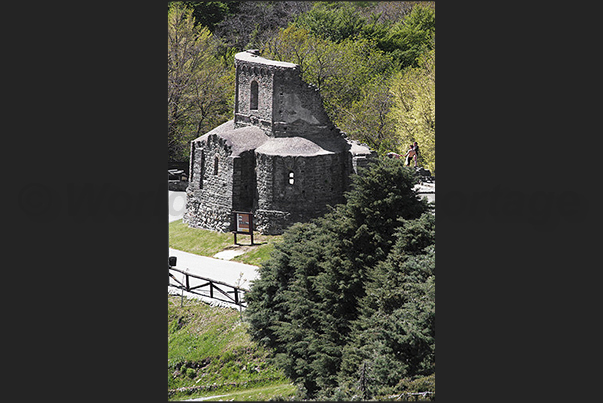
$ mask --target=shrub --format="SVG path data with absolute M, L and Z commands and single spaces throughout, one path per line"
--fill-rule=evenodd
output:
M 187 376 L 192 379 L 197 375 L 196 370 L 192 368 L 186 368 L 186 376 Z

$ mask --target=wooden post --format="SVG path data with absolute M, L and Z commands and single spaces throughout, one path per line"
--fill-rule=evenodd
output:
M 249 227 L 251 239 L 251 243 L 252 247 L 254 243 L 253 234 L 254 229 L 253 222 L 253 215 L 251 212 L 249 215 Z

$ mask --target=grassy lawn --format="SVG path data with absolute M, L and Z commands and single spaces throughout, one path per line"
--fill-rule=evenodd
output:
M 242 321 L 237 310 L 210 306 L 204 302 L 194 299 L 185 299 L 181 308 L 179 296 L 168 296 L 168 380 L 169 400 L 177 400 L 208 396 L 230 395 L 225 400 L 266 400 L 278 396 L 287 397 L 295 394 L 296 389 L 278 368 L 271 366 L 266 362 L 267 352 L 252 341 L 246 331 L 248 325 Z
M 271 385 L 234 392 L 228 392 L 227 394 L 221 395 L 207 394 L 206 396 L 217 396 L 213 398 L 206 399 L 206 401 L 221 401 L 225 400 L 244 401 L 265 401 L 271 399 L 276 400 L 275 397 L 281 397 L 286 398 L 292 396 L 296 393 L 296 389 L 294 385 L 280 383 L 282 384 Z M 198 397 L 206 397 L 203 395 L 199 395 Z
M 187 252 L 210 257 L 230 246 L 233 244 L 233 235 L 229 233 L 220 233 L 207 230 L 191 228 L 180 219 L 169 223 L 169 247 Z
M 271 366 L 266 362 L 267 352 L 251 341 L 246 330 L 248 325 L 242 321 L 239 312 L 233 309 L 214 307 L 195 299 L 184 299 L 184 305 L 180 307 L 180 297 L 168 296 L 168 380 L 169 400 L 180 400 L 198 397 L 217 396 L 213 400 L 261 401 L 273 398 L 287 399 L 295 395 L 296 389 L 278 368 Z M 210 257 L 223 250 L 234 249 L 246 252 L 232 259 L 248 264 L 259 265 L 267 259 L 280 236 L 265 236 L 254 232 L 254 245 L 250 246 L 250 237 L 246 235 L 237 235 L 239 245 L 234 245 L 233 233 L 221 233 L 188 227 L 181 220 L 169 223 L 169 246 L 175 249 Z
M 274 243 L 280 239 L 280 236 L 264 236 L 254 233 L 254 246 L 250 246 L 246 248 L 247 250 L 244 254 L 234 257 L 232 260 L 252 265 L 259 266 L 270 257 L 270 253 L 274 248 Z M 238 239 L 239 242 L 246 242 L 241 240 Z
M 250 246 L 250 236 L 241 234 L 237 235 L 237 241 L 239 245 L 234 245 L 234 237 L 232 233 L 222 233 L 195 228 L 191 228 L 180 220 L 169 222 L 169 246 L 175 249 L 204 256 L 212 256 L 221 251 L 229 249 L 238 249 L 244 251 L 245 253 L 234 258 L 232 260 L 244 263 L 258 266 L 269 258 L 271 252 L 274 247 L 274 243 L 280 239 L 280 236 L 267 236 L 254 231 L 254 245 Z

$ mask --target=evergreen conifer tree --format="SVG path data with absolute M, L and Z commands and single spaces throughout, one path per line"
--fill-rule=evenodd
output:
M 375 162 L 353 178 L 351 190 L 346 194 L 346 204 L 337 206 L 333 211 L 310 223 L 293 225 L 284 235 L 281 243 L 277 245 L 271 258 L 260 270 L 260 278 L 254 282 L 247 296 L 248 306 L 246 313 L 252 338 L 273 349 L 275 362 L 280 365 L 291 379 L 302 386 L 308 398 L 328 397 L 338 385 L 345 346 L 353 341 L 353 325 L 360 315 L 360 302 L 366 296 L 365 289 L 369 281 L 369 270 L 386 259 L 394 243 L 396 231 L 409 220 L 417 219 L 429 209 L 427 203 L 418 197 L 412 188 L 416 181 L 413 170 L 403 167 L 401 160 L 384 159 Z
M 376 394 L 391 394 L 402 378 L 429 375 L 435 372 L 435 217 L 428 212 L 415 220 L 403 220 L 403 225 L 396 233 L 396 242 L 386 260 L 377 265 L 370 273 L 370 281 L 366 288 L 365 296 L 360 302 L 360 314 L 354 325 L 352 341 L 345 347 L 339 382 L 352 392 L 362 387 L 364 399 L 372 398 Z

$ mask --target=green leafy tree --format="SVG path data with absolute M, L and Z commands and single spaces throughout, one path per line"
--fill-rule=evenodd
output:
M 340 124 L 340 128 L 347 133 L 352 138 L 361 141 L 382 155 L 397 148 L 397 141 L 395 137 L 395 130 L 394 121 L 390 113 L 393 102 L 393 96 L 390 90 L 390 79 L 383 76 L 378 76 L 368 84 L 362 87 L 360 97 L 349 106 L 349 108 L 343 110 L 345 115 Z
M 395 71 L 409 71 L 410 67 L 418 68 L 426 66 L 424 53 L 434 49 L 435 27 L 435 5 L 428 3 L 407 2 L 401 7 L 391 4 L 386 7 L 380 2 L 373 4 L 368 3 L 361 7 L 353 2 L 316 2 L 310 11 L 299 14 L 294 23 L 265 42 L 262 49 L 266 57 L 299 64 L 304 80 L 315 85 L 321 92 L 325 109 L 331 120 L 352 138 L 367 144 L 381 154 L 394 150 L 404 153 L 407 147 L 406 143 L 413 135 L 402 135 L 401 130 L 416 132 L 428 165 L 435 169 L 434 137 L 425 131 L 435 129 L 434 88 L 399 88 L 411 83 L 417 87 L 414 75 L 402 80 L 403 74 Z M 395 94 L 402 92 L 416 94 L 414 117 L 401 118 L 400 114 L 390 113 L 395 102 Z M 424 128 L 418 129 L 419 124 L 426 124 Z M 381 10 L 376 15 L 370 10 Z M 387 18 L 381 18 L 382 14 L 387 14 Z M 430 52 L 432 59 L 436 52 Z M 424 87 L 425 82 L 418 82 Z
M 432 48 L 435 36 L 435 8 L 420 4 L 416 4 L 410 13 L 401 21 L 396 22 L 388 27 L 387 34 L 378 36 L 378 47 L 382 50 L 392 55 L 399 65 L 400 70 L 409 67 L 417 67 L 419 58 L 426 51 Z
M 168 47 L 167 51 L 168 71 L 168 152 L 169 160 L 186 161 L 189 157 L 189 141 L 226 120 L 232 111 L 232 95 L 234 91 L 234 67 L 225 68 L 215 56 L 218 43 L 207 28 L 196 24 L 191 9 L 178 2 L 171 3 L 168 12 Z
M 310 11 L 300 14 L 295 21 L 295 25 L 306 30 L 317 37 L 339 43 L 345 40 L 367 39 L 373 41 L 376 47 L 388 54 L 396 61 L 399 69 L 403 69 L 410 66 L 416 67 L 421 54 L 430 49 L 435 33 L 435 4 L 431 2 L 376 2 L 372 4 L 365 4 L 363 8 L 356 2 L 316 2 Z
M 394 138 L 393 128 L 387 115 L 391 104 L 390 95 L 383 86 L 391 74 L 391 58 L 378 50 L 371 41 L 364 39 L 346 39 L 339 43 L 317 37 L 306 30 L 292 25 L 265 43 L 263 54 L 266 57 L 299 64 L 304 81 L 315 85 L 320 90 L 326 112 L 334 123 L 348 134 L 351 138 L 365 142 L 376 149 L 380 148 L 380 141 L 387 142 Z
M 362 31 L 363 27 L 366 23 L 366 19 L 362 16 L 354 4 L 350 2 L 316 2 L 313 6 L 311 10 L 301 14 L 295 19 L 295 25 L 308 31 L 318 37 L 332 41 L 337 43 L 349 38 L 356 38 Z
M 413 4 L 417 2 L 397 1 L 380 1 L 376 2 L 372 2 L 372 5 L 362 10 L 364 16 L 371 14 L 376 16 L 377 22 L 381 23 L 389 21 L 395 22 L 400 21 L 408 14 L 412 11 Z
M 273 349 L 275 362 L 284 369 L 285 373 L 305 390 L 307 397 L 328 396 L 337 386 L 344 348 L 351 340 L 352 325 L 359 316 L 360 300 L 364 297 L 368 270 L 386 258 L 393 245 L 393 235 L 402 223 L 399 219 L 416 219 L 427 210 L 427 204 L 411 189 L 416 181 L 412 171 L 403 167 L 399 160 L 386 159 L 374 163 L 360 175 L 354 176 L 352 189 L 346 196 L 346 204 L 337 206 L 332 212 L 310 223 L 293 225 L 284 235 L 282 242 L 275 247 L 275 251 L 270 260 L 260 268 L 260 278 L 254 282 L 247 298 L 249 304 L 246 313 L 250 326 L 250 333 L 253 339 Z
M 420 164 L 435 172 L 435 48 L 423 54 L 419 61 L 419 68 L 409 68 L 393 77 L 391 90 L 393 97 L 393 106 L 390 113 L 395 125 L 400 152 L 408 148 L 408 144 L 417 141 L 420 147 Z

